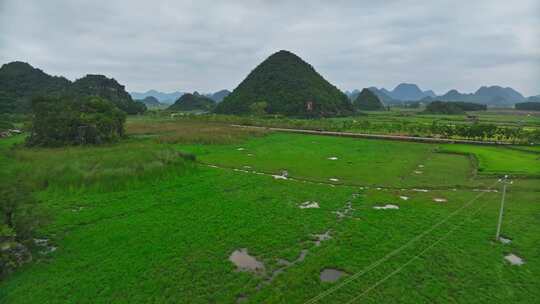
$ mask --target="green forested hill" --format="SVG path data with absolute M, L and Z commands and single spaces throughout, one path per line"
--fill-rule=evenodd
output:
M 71 81 L 63 77 L 52 76 L 45 73 L 42 70 L 34 68 L 27 63 L 16 61 L 0 66 L 0 112 L 4 113 L 21 112 L 27 112 L 30 108 L 30 99 L 34 96 L 39 95 L 56 96 L 67 93 Z
M 216 102 L 208 97 L 201 95 L 195 91 L 192 95 L 190 92 L 183 95 L 172 105 L 167 109 L 178 111 L 196 111 L 194 110 L 208 111 L 212 110 L 215 106 Z
M 358 95 L 353 102 L 354 107 L 359 110 L 369 111 L 373 111 L 380 110 L 384 109 L 384 106 L 377 96 L 371 91 L 368 89 L 364 88 Z
M 109 100 L 122 110 L 130 114 L 139 113 L 145 110 L 144 104 L 133 101 L 131 97 L 125 90 L 124 86 L 119 84 L 116 80 L 100 75 L 89 75 L 77 80 L 73 83 L 64 77 L 51 76 L 39 69 L 32 67 L 29 63 L 17 61 L 5 64 L 0 67 L 0 113 L 27 113 L 30 109 L 30 100 L 36 96 L 57 97 L 62 96 L 79 97 L 98 96 Z
M 272 55 L 255 68 L 238 87 L 217 106 L 216 113 L 245 114 L 253 111 L 253 104 L 264 105 L 266 113 L 272 113 L 296 116 L 332 116 L 348 114 L 352 112 L 352 106 L 348 100 L 347 96 L 317 73 L 315 69 L 296 55 L 290 52 L 282 50 Z M 308 103 L 313 107 L 309 111 Z

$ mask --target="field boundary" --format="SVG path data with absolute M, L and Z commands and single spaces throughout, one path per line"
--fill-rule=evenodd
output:
M 234 124 L 233 124 L 231 126 L 235 127 L 253 129 L 258 129 L 281 132 L 329 136 L 346 137 L 358 138 L 391 140 L 430 143 L 447 143 L 451 144 L 455 143 L 462 144 L 483 145 L 487 145 L 498 146 L 496 145 L 507 146 L 512 145 L 512 143 L 496 141 L 483 141 L 460 139 L 439 138 L 425 137 L 421 137 L 398 135 L 373 134 L 363 133 L 345 132 L 314 130 L 267 127 Z

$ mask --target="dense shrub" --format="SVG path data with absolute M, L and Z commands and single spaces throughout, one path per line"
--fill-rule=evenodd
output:
M 85 144 L 97 144 L 114 141 L 124 135 L 124 131 L 125 113 L 120 110 L 112 103 L 104 99 L 97 97 L 91 97 L 80 100 L 65 98 L 39 97 L 32 100 L 32 123 L 29 137 L 27 139 L 27 144 L 31 146 L 55 146 Z

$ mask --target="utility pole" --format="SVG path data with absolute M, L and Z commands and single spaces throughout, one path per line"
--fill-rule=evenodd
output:
M 504 211 L 504 207 L 506 191 L 507 184 L 509 184 L 508 179 L 507 181 L 508 175 L 505 175 L 503 179 L 499 180 L 503 183 L 503 186 L 501 202 L 499 215 L 497 228 L 496 235 L 496 241 L 500 241 L 500 234 L 503 216 Z M 512 183 L 511 181 L 510 184 Z

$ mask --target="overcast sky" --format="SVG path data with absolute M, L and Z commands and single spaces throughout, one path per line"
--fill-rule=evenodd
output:
M 422 89 L 434 89 L 439 95 L 453 88 L 466 92 L 475 91 L 479 86 L 495 84 L 513 87 L 528 96 L 540 94 L 540 0 L 396 1 L 253 1 L 178 1 L 96 0 L 90 1 L 64 0 L 0 0 L 0 64 L 16 60 L 26 61 L 50 74 L 63 75 L 73 80 L 89 73 L 105 74 L 116 79 L 130 91 L 144 91 L 151 89 L 166 91 L 215 91 L 223 88 L 234 89 L 257 64 L 274 52 L 283 49 L 292 51 L 314 66 L 325 78 L 343 90 L 372 86 L 392 88 L 401 82 L 417 83 Z

